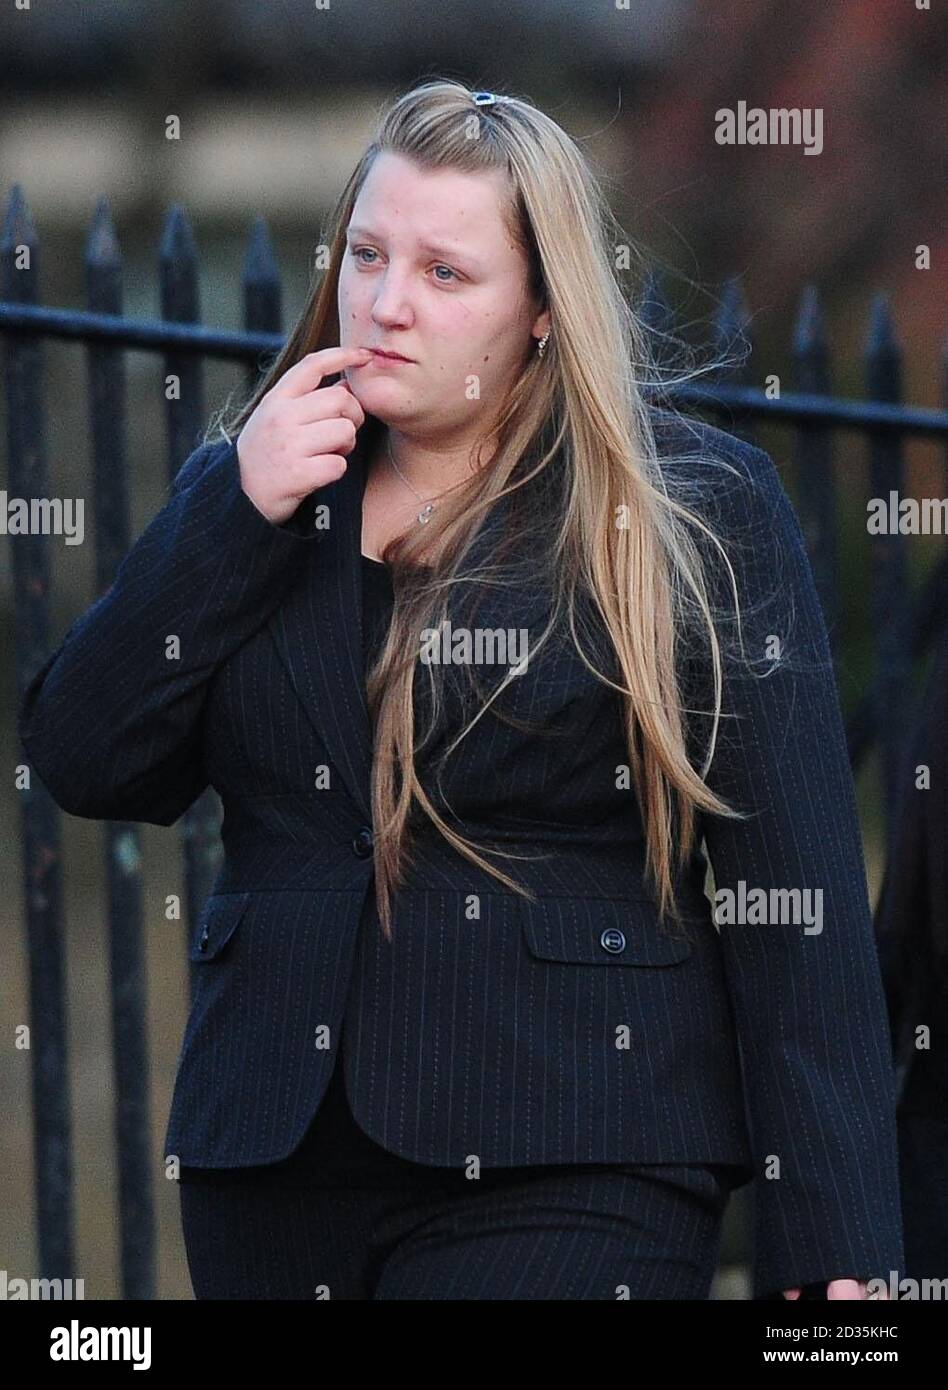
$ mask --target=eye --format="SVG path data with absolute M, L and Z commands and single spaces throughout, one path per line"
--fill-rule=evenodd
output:
M 375 249 L 365 246 L 350 247 L 350 254 L 357 263 L 365 267 L 375 266 L 378 259 L 378 253 Z M 433 266 L 434 272 L 446 271 L 447 277 L 436 274 L 437 283 L 448 284 L 454 281 L 461 282 L 461 278 L 452 268 L 442 264 Z M 363 258 L 366 254 L 374 259 L 368 261 Z

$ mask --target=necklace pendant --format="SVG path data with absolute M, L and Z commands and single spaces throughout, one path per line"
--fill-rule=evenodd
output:
M 428 523 L 435 507 L 432 503 L 428 503 L 418 515 L 418 522 L 423 525 Z

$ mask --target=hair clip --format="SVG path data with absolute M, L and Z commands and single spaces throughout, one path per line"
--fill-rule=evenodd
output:
M 486 106 L 495 104 L 499 99 L 494 93 L 487 91 L 476 91 L 472 95 L 474 103 L 479 106 Z

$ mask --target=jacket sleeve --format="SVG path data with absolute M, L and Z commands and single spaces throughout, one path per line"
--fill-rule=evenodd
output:
M 721 531 L 737 583 L 747 668 L 725 653 L 723 711 L 737 717 L 724 719 L 707 784 L 750 818 L 740 821 L 703 813 L 701 823 L 714 880 L 716 917 L 737 1032 L 754 1169 L 755 1298 L 813 1281 L 884 1276 L 904 1269 L 895 1123 L 895 1076 L 880 969 L 874 939 L 852 775 L 826 628 L 799 524 L 770 456 L 747 445 L 736 462 L 743 479 L 725 489 L 726 531 L 739 541 L 733 549 Z M 746 891 L 765 889 L 769 910 L 757 922 L 748 910 L 728 922 L 720 913 L 728 892 L 738 896 L 742 880 Z M 803 910 L 790 921 L 785 906 L 796 898 Z
M 241 488 L 236 443 L 213 441 L 197 448 L 177 473 L 170 497 L 123 560 L 109 589 L 71 624 L 61 643 L 28 683 L 19 706 L 18 732 L 31 764 L 59 807 L 75 816 L 172 825 L 208 785 L 203 765 L 202 715 L 208 681 L 214 672 L 270 615 L 305 563 L 321 533 L 305 527 L 301 507 L 285 525 L 274 525 L 260 513 Z M 178 653 L 168 644 L 176 636 Z

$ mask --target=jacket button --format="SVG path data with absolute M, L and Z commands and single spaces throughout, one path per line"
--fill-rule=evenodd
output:
M 367 827 L 362 827 L 357 833 L 352 842 L 352 847 L 353 851 L 357 857 L 366 858 L 372 854 L 374 840 L 371 828 Z
M 614 928 L 608 928 L 603 931 L 600 938 L 600 944 L 607 952 L 614 953 L 618 953 L 624 950 L 626 945 L 626 938 L 621 930 Z

